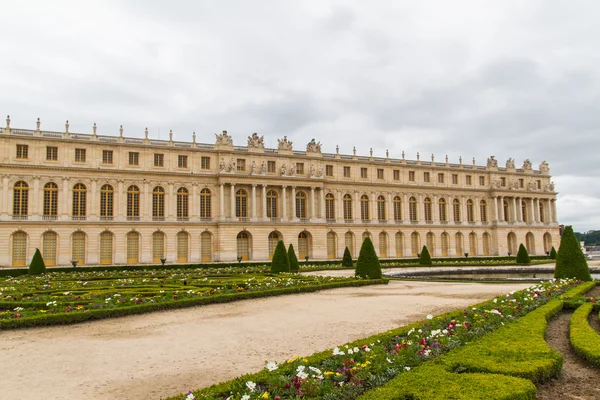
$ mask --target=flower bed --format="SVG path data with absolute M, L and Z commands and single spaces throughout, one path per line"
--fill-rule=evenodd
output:
M 339 277 L 320 277 L 291 274 L 276 275 L 255 273 L 256 268 L 218 268 L 220 269 L 173 270 L 99 271 L 58 272 L 35 276 L 23 276 L 0 279 L 0 329 L 81 322 L 89 320 L 197 305 L 225 302 L 243 299 L 312 291 L 338 287 L 356 286 L 388 282 L 384 280 L 367 280 Z
M 570 322 L 570 340 L 575 352 L 596 366 L 600 367 L 600 336 L 590 325 L 588 319 L 590 314 L 594 308 L 594 304 L 590 303 L 587 303 L 582 305 L 572 314 Z
M 525 290 L 508 294 L 466 309 L 449 313 L 436 317 L 429 315 L 426 320 L 361 340 L 304 358 L 296 357 L 278 365 L 271 361 L 262 372 L 245 376 L 204 389 L 174 397 L 174 399 L 220 399 L 241 400 L 264 398 L 282 399 L 321 398 L 326 399 L 355 398 L 372 389 L 383 385 L 390 380 L 440 355 L 462 346 L 541 306 L 576 284 L 573 280 L 544 282 Z

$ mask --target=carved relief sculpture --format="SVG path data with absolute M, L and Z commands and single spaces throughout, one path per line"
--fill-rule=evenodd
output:
M 231 157 L 228 167 L 228 172 L 235 172 L 236 168 L 236 163 L 233 157 Z
M 226 165 L 224 160 L 222 157 L 221 160 L 219 164 L 219 170 L 221 171 L 225 171 L 225 169 Z
M 264 161 L 262 161 L 261 167 L 260 174 L 266 174 L 266 162 Z
M 215 134 L 216 138 L 216 145 L 222 145 L 231 146 L 233 145 L 233 141 L 231 136 L 226 133 L 228 132 L 224 130 L 221 135 L 217 134 Z
M 289 172 L 291 176 L 294 176 L 296 172 L 296 169 L 294 165 L 293 165 L 290 167 L 290 171 Z
M 293 147 L 293 142 L 288 140 L 286 135 L 283 139 L 278 139 L 278 149 L 281 150 L 289 150 L 291 151 Z
M 259 137 L 257 133 L 254 133 L 250 136 L 248 136 L 248 147 L 251 148 L 264 148 L 264 136 Z

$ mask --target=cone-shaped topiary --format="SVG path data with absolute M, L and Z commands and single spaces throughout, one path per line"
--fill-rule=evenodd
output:
M 290 244 L 287 252 L 289 263 L 290 268 L 290 272 L 299 272 L 300 266 L 299 267 L 299 262 L 295 253 L 295 251 L 293 245 L 294 244 Z
M 419 260 L 419 264 L 421 265 L 428 266 L 432 266 L 433 262 L 427 247 L 423 246 Z
M 290 272 L 290 265 L 286 249 L 283 241 L 279 241 L 274 252 L 271 265 L 271 273 L 275 273 Z
M 517 253 L 516 262 L 519 265 L 530 265 L 530 259 L 529 255 L 525 246 L 521 243 Z
M 381 266 L 370 237 L 366 237 L 362 244 L 356 266 L 356 271 L 355 275 L 358 277 L 373 279 L 380 279 L 382 276 Z
M 571 226 L 567 226 L 563 231 L 559 249 L 557 253 L 555 272 L 554 276 L 558 279 L 569 278 L 574 278 L 586 281 L 592 281 L 588 265 L 579 243 L 575 235 Z
M 348 248 L 349 247 L 346 247 L 344 253 L 342 261 L 342 266 L 348 268 L 353 268 L 354 266 L 351 254 Z
M 46 272 L 46 267 L 44 261 L 40 252 L 36 247 L 36 250 L 29 266 L 28 273 L 30 275 L 37 275 L 42 274 Z
M 557 252 L 554 246 L 553 246 L 550 252 L 550 258 L 555 260 L 557 256 Z

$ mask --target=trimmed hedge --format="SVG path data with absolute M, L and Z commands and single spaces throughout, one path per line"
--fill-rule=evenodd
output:
M 294 249 L 293 244 L 290 243 L 287 254 L 290 268 L 290 272 L 299 272 L 300 268 L 298 260 Z
M 46 272 L 46 267 L 44 261 L 40 252 L 38 248 L 37 247 L 33 257 L 28 269 L 28 274 L 31 275 L 38 275 L 42 274 Z
M 555 278 L 559 279 L 566 278 L 573 278 L 588 281 L 592 280 L 587 262 L 579 243 L 573 231 L 572 226 L 567 226 L 564 230 L 562 234 L 559 250 L 556 259 Z
M 385 279 L 375 279 L 371 280 L 351 280 L 324 284 L 317 286 L 295 287 L 288 287 L 252 292 L 241 292 L 205 297 L 175 300 L 170 302 L 160 303 L 145 303 L 132 306 L 111 309 L 89 310 L 83 313 L 68 313 L 46 314 L 42 316 L 7 320 L 0 320 L 0 330 L 5 329 L 25 328 L 37 326 L 64 325 L 94 320 L 146 313 L 157 311 L 220 303 L 225 303 L 247 299 L 276 296 L 280 295 L 312 292 L 343 287 L 357 287 L 375 284 L 388 284 L 389 280 Z
M 557 256 L 557 252 L 554 246 L 553 246 L 550 252 L 550 253 L 549 257 L 554 260 L 555 260 Z
M 346 268 L 354 268 L 354 264 L 352 258 L 352 256 L 347 246 L 344 251 L 343 257 L 342 260 L 342 266 Z
M 356 266 L 356 271 L 355 275 L 358 277 L 374 279 L 380 279 L 382 276 L 382 272 L 380 263 L 371 240 L 369 237 L 366 237 L 362 244 Z
M 271 264 L 271 272 L 276 274 L 286 272 L 290 272 L 290 264 L 287 251 L 286 251 L 284 243 L 280 240 L 277 244 L 276 248 L 275 248 Z
M 423 246 L 419 260 L 419 264 L 426 266 L 432 266 L 433 262 L 430 254 L 427 247 Z
M 525 246 L 521 243 L 519 247 L 516 259 L 517 264 L 522 265 L 530 265 L 531 261 L 529 255 Z
M 595 366 L 600 367 L 600 335 L 590 325 L 588 319 L 590 314 L 593 310 L 593 303 L 585 303 L 575 310 L 570 319 L 570 341 L 575 352 L 587 360 Z

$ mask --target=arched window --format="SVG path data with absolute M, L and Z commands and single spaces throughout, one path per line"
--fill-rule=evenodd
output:
M 46 231 L 42 236 L 42 255 L 44 262 L 46 266 L 52 266 L 56 265 L 57 259 L 57 234 L 52 231 Z
M 242 189 L 238 189 L 236 193 L 236 217 L 241 218 L 247 218 L 247 214 L 248 196 L 246 191 Z
M 428 232 L 426 236 L 426 245 L 429 252 L 432 257 L 435 253 L 435 237 L 433 233 L 432 232 Z
M 165 258 L 165 234 L 160 231 L 155 231 L 152 236 L 152 261 L 155 263 L 161 262 L 161 259 Z
M 411 235 L 411 248 L 412 256 L 415 257 L 419 254 L 421 249 L 420 246 L 420 236 L 417 232 L 413 232 Z
M 335 199 L 333 194 L 329 193 L 325 196 L 325 205 L 326 219 L 329 220 L 335 220 Z
M 176 237 L 177 245 L 177 262 L 187 263 L 189 259 L 189 233 L 182 231 L 178 232 Z
M 86 238 L 84 232 L 78 231 L 72 234 L 72 250 L 71 261 L 76 261 L 80 265 L 85 264 L 86 242 Z
M 544 247 L 544 251 L 547 255 L 548 254 L 551 252 L 552 246 L 552 237 L 550 233 L 546 232 L 543 236 Z
M 362 238 L 363 242 L 366 238 L 368 238 L 372 240 L 372 237 L 370 232 L 366 231 L 365 231 L 362 236 Z
M 212 262 L 212 237 L 209 231 L 205 231 L 201 233 L 200 241 L 201 239 L 201 262 Z
M 395 196 L 393 200 L 394 218 L 395 221 L 402 221 L 402 202 L 400 197 L 399 196 Z
M 461 221 L 460 202 L 458 199 L 454 199 L 453 202 L 453 216 L 454 222 L 459 222 Z
M 353 219 L 352 206 L 352 196 L 349 194 L 345 194 L 343 197 L 343 208 L 344 220 L 348 221 Z
M 58 191 L 58 187 L 56 183 L 50 182 L 44 186 L 43 209 L 43 220 L 57 220 Z M 44 256 L 44 262 L 46 259 Z
M 306 232 L 301 232 L 298 236 L 298 256 L 300 260 L 305 259 L 306 256 L 310 256 L 310 248 L 309 237 Z
M 444 231 L 441 235 L 442 257 L 447 257 L 449 253 L 449 235 L 445 232 Z
M 432 222 L 433 219 L 432 214 L 432 203 L 430 198 L 428 197 L 427 196 L 424 200 L 424 212 L 425 220 L 428 222 Z
M 386 232 L 381 232 L 379 235 L 379 257 L 387 257 L 388 249 L 388 236 Z
M 18 267 L 26 265 L 27 257 L 26 258 L 27 250 L 27 236 L 25 232 L 21 231 L 16 231 L 12 236 L 12 266 Z
M 418 217 L 417 214 L 417 202 L 415 197 L 410 197 L 409 202 L 409 215 L 411 222 L 416 222 Z
M 208 188 L 203 188 L 200 193 L 200 218 L 205 221 L 211 218 L 211 192 Z
M 139 263 L 139 246 L 140 236 L 138 232 L 132 231 L 127 234 L 126 238 L 127 258 L 127 264 L 135 264 Z
M 269 234 L 268 239 L 269 255 L 269 259 L 272 259 L 275 250 L 277 245 L 280 240 L 280 235 L 276 232 L 274 231 Z
M 539 212 L 540 222 L 545 222 L 545 218 L 544 211 L 543 201 L 539 200 Z
M 296 205 L 296 217 L 301 219 L 305 219 L 306 217 L 306 193 L 302 191 L 300 191 L 296 193 L 295 203 Z
M 439 203 L 439 217 L 440 221 L 445 222 L 447 222 L 447 204 L 445 199 L 443 198 L 441 198 L 438 203 Z
M 517 251 L 516 240 L 516 235 L 514 232 L 510 232 L 507 236 L 508 252 L 512 255 L 516 255 Z
M 459 257 L 460 257 L 464 255 L 463 248 L 464 250 L 463 243 L 463 237 L 462 233 L 458 232 L 455 236 L 455 244 L 456 256 Z
M 165 192 L 164 187 L 158 186 L 153 189 L 152 196 L 152 214 L 153 220 L 158 221 L 164 221 L 165 213 Z
M 72 213 L 73 219 L 85 219 L 86 215 L 86 198 L 87 190 L 85 185 L 79 183 L 73 186 L 73 196 Z
M 381 221 L 386 221 L 386 204 L 384 196 L 380 195 L 377 199 L 377 212 L 378 220 Z
M 328 259 L 333 259 L 337 258 L 337 237 L 335 233 L 331 231 L 327 233 L 327 251 Z
M 250 256 L 250 239 L 248 233 L 244 231 L 237 234 L 237 257 L 245 261 L 249 260 Z
M 113 264 L 113 233 L 106 231 L 100 234 L 100 264 Z
M 490 254 L 490 235 L 486 232 L 485 232 L 482 237 L 483 251 L 483 255 L 485 256 L 489 256 Z
M 112 220 L 113 216 L 114 194 L 114 190 L 112 186 L 108 184 L 106 184 L 101 187 L 100 196 L 100 214 L 101 220 Z M 112 248 L 111 250 L 111 264 L 112 262 Z
M 467 203 L 467 221 L 471 223 L 474 222 L 474 205 L 472 200 L 468 198 Z
M 404 247 L 404 236 L 401 232 L 397 232 L 395 235 L 395 242 L 396 256 L 399 257 L 403 257 Z
M 481 200 L 480 203 L 480 211 L 481 221 L 484 222 L 488 222 L 487 209 L 487 203 L 485 200 Z
M 472 231 L 469 235 L 469 251 L 470 255 L 474 256 L 478 255 L 478 251 L 477 238 L 476 234 Z
M 362 195 L 360 200 L 361 212 L 361 218 L 363 221 L 368 220 L 370 220 L 369 205 L 369 197 L 365 195 Z
M 352 257 L 353 256 L 354 258 L 354 234 L 351 232 L 349 231 L 345 233 L 345 247 L 347 247 Z
M 277 192 L 273 190 L 269 190 L 267 193 L 266 201 L 267 207 L 267 217 L 270 218 L 277 218 Z
M 13 219 L 27 219 L 28 211 L 28 196 L 29 188 L 27 183 L 23 181 L 19 181 L 14 185 L 13 190 Z
M 138 187 L 134 185 L 130 185 L 127 190 L 127 220 L 139 220 L 140 204 L 140 191 Z M 137 261 L 137 255 L 136 258 Z
M 188 189 L 184 187 L 180 187 L 177 191 L 176 195 L 177 199 L 177 215 L 178 221 L 187 221 L 189 218 L 189 193 Z
M 533 234 L 529 231 L 526 235 L 526 244 L 527 252 L 531 255 L 536 255 L 535 243 L 535 239 Z

